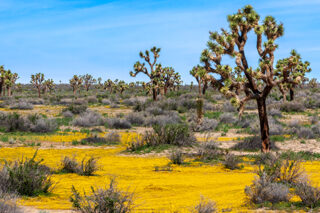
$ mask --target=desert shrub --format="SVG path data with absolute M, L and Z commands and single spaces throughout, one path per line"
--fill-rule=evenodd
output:
M 288 112 L 303 112 L 305 109 L 304 105 L 300 102 L 293 101 L 287 102 L 289 101 L 282 103 L 280 106 L 281 111 Z
M 32 104 L 24 101 L 20 101 L 10 106 L 10 109 L 14 109 L 27 110 L 32 110 L 34 108 Z
M 74 103 L 70 105 L 66 108 L 62 110 L 64 111 L 68 111 L 72 112 L 72 113 L 77 115 L 83 113 L 85 113 L 87 109 L 87 105 L 79 105 Z
M 138 150 L 145 146 L 146 144 L 145 136 L 141 137 L 137 137 L 135 138 L 127 145 L 126 150 L 129 151 L 133 152 Z
M 169 111 L 166 115 L 161 115 L 149 117 L 146 118 L 145 123 L 146 126 L 151 126 L 158 125 L 162 126 L 172 124 L 177 124 L 181 122 L 181 118 L 179 116 L 176 112 Z
M 16 201 L 14 198 L 5 198 L 1 197 L 0 204 L 0 213 L 23 213 L 24 211 L 17 206 Z
M 70 105 L 74 102 L 73 101 L 72 99 L 64 98 L 65 99 L 61 99 L 59 102 L 60 105 Z
M 43 161 L 43 159 L 38 161 L 35 160 L 37 153 L 36 151 L 32 158 L 28 159 L 28 158 L 15 161 L 14 163 L 10 163 L 6 162 L 3 168 L 0 173 L 1 180 L 0 181 L 1 186 L 0 187 L 1 189 L 5 189 L 8 192 L 18 193 L 20 195 L 33 196 L 37 195 L 41 193 L 48 193 L 50 190 L 53 184 L 47 171 L 41 164 Z
M 180 149 L 174 149 L 176 150 L 172 150 L 172 152 L 170 154 L 169 158 L 173 164 L 175 164 L 179 165 L 183 164 L 184 160 L 183 153 Z
M 81 114 L 73 120 L 72 124 L 76 126 L 87 127 L 98 126 L 103 125 L 104 121 L 103 122 L 103 118 L 99 113 L 91 111 L 87 111 Z
M 222 109 L 224 112 L 236 112 L 237 110 L 228 100 L 224 105 Z
M 235 169 L 239 169 L 240 167 L 239 165 L 240 161 L 238 157 L 232 154 L 229 153 L 225 155 L 225 159 L 224 159 L 223 163 L 225 167 L 225 168 L 233 170 Z
M 119 190 L 116 183 L 114 179 L 111 179 L 109 187 L 104 189 L 100 188 L 96 189 L 92 187 L 91 188 L 92 195 L 88 195 L 85 192 L 83 196 L 79 195 L 81 194 L 74 188 L 76 187 L 72 186 L 72 194 L 73 194 L 70 198 L 71 203 L 75 209 L 83 213 L 125 213 L 130 212 L 133 208 L 133 193 L 122 191 Z
M 288 186 L 284 185 L 285 184 L 272 182 L 266 177 L 265 173 L 258 178 L 257 179 L 256 177 L 251 186 L 246 186 L 245 191 L 246 195 L 247 195 L 250 201 L 256 204 L 259 204 L 267 202 L 273 203 L 286 202 L 290 199 Z
M 23 117 L 16 113 L 10 113 L 12 114 L 8 114 L 5 119 L 5 125 L 6 129 L 8 132 L 21 131 L 27 131 L 28 129 L 28 127 L 27 120 L 23 118 Z
M 96 135 L 88 137 L 87 137 L 83 139 L 82 139 L 80 143 L 83 144 L 95 144 L 99 145 L 104 144 L 108 144 L 105 138 L 103 137 L 99 137 Z
M 295 192 L 300 198 L 303 204 L 308 207 L 313 208 L 319 206 L 320 206 L 320 189 L 312 186 L 311 185 L 309 182 L 305 181 L 301 181 L 295 185 Z
M 185 124 L 170 124 L 163 126 L 158 126 L 160 125 L 153 126 L 153 131 L 152 133 L 147 135 L 145 139 L 147 144 L 152 145 L 168 144 L 172 145 L 183 146 L 189 146 L 193 144 L 196 140 L 194 136 L 189 129 L 189 127 Z
M 126 116 L 126 120 L 132 124 L 133 125 L 140 126 L 144 125 L 145 121 L 145 116 L 143 114 L 139 113 L 131 113 Z
M 28 101 L 30 104 L 37 105 L 41 105 L 45 104 L 45 101 L 43 99 L 35 98 L 37 99 L 31 98 L 33 99 L 29 99 Z
M 30 131 L 31 130 L 32 132 L 45 133 L 52 132 L 56 130 L 57 128 L 57 124 L 56 120 L 52 119 L 48 119 L 40 118 L 35 121 L 35 124 L 31 125 Z
M 197 150 L 196 156 L 197 155 L 201 161 L 206 161 L 216 160 L 221 157 L 223 153 L 220 151 L 218 147 L 214 141 L 207 141 L 209 142 L 204 142 L 200 144 Z
M 114 118 L 107 118 L 106 121 L 105 125 L 107 128 L 120 129 L 130 129 L 132 127 L 130 121 L 129 123 L 126 119 Z
M 235 122 L 236 120 L 233 114 L 231 113 L 225 113 L 221 115 L 220 118 L 220 122 L 226 124 L 230 124 Z
M 91 104 L 98 103 L 98 99 L 96 97 L 91 96 L 89 97 L 88 97 L 87 101 L 89 101 L 87 102 Z
M 111 102 L 113 103 L 110 104 L 110 108 L 120 108 L 120 105 L 119 107 L 118 103 Z
M 218 124 L 219 124 L 217 120 L 213 119 L 211 119 L 204 117 L 202 122 L 203 123 L 199 124 L 194 120 L 191 121 L 191 129 L 192 127 L 193 131 L 200 132 L 212 130 L 215 130 L 217 128 Z
M 199 202 L 194 208 L 196 213 L 214 213 L 218 211 L 218 209 L 216 207 L 216 203 L 214 201 L 207 199 L 205 199 L 202 195 Z
M 320 97 L 317 93 L 316 95 L 313 95 L 309 97 L 306 97 L 306 98 L 303 103 L 304 103 L 304 106 L 309 109 L 315 109 L 320 107 Z
M 63 111 L 62 113 L 63 117 L 68 118 L 72 118 L 73 117 L 73 113 L 71 111 L 67 110 L 68 111 Z
M 269 111 L 268 113 L 270 116 L 277 117 L 281 118 L 282 116 L 282 112 L 279 110 L 274 108 L 270 110 Z
M 146 109 L 146 111 L 152 115 L 156 116 L 158 115 L 162 115 L 166 112 L 161 108 L 156 106 L 153 106 Z
M 138 104 L 142 104 L 146 102 L 147 101 L 147 97 L 131 97 L 131 98 L 123 100 L 123 104 L 129 106 L 136 106 Z
M 98 171 L 97 160 L 95 157 L 90 157 L 87 161 L 85 156 L 81 161 L 81 163 L 78 162 L 75 158 L 76 157 L 70 158 L 66 156 L 65 156 L 61 162 L 62 166 L 60 172 L 65 173 L 76 173 L 80 175 L 87 176 L 92 176 L 94 172 Z
M 272 135 L 282 135 L 284 134 L 283 127 L 278 120 L 272 117 L 269 117 L 269 134 Z
M 301 127 L 297 132 L 297 134 L 299 138 L 310 139 L 315 138 L 315 136 L 312 130 L 312 129 L 304 127 Z
M 311 126 L 311 129 L 314 135 L 315 134 L 318 138 L 320 135 L 320 123 L 318 123 L 316 124 Z
M 111 131 L 113 132 L 108 133 L 105 135 L 105 139 L 108 144 L 117 144 L 121 142 L 121 138 L 119 134 L 120 133 L 115 132 Z
M 282 160 L 279 155 L 278 156 L 272 157 L 266 159 L 262 167 L 262 164 L 259 165 L 259 170 L 258 168 L 257 173 L 260 177 L 264 175 L 266 179 L 271 182 L 276 182 L 280 183 L 293 185 L 297 183 L 306 178 L 305 172 L 303 168 L 301 167 L 301 163 L 299 160 L 295 159 L 288 159 Z
M 238 143 L 231 147 L 231 149 L 238 150 L 250 151 L 254 151 L 261 150 L 262 146 L 261 139 L 259 136 L 255 136 L 251 137 L 248 137 L 243 140 L 243 141 Z M 278 150 L 279 148 L 275 146 L 274 142 L 270 141 L 271 149 L 274 150 Z
M 102 99 L 102 104 L 105 105 L 110 105 L 111 103 L 112 102 L 108 99 Z

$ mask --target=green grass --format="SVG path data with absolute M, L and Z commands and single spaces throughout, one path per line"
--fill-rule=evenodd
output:
M 282 142 L 286 140 L 286 138 L 282 135 L 272 135 L 271 137 L 270 135 L 270 140 L 276 142 Z
M 206 112 L 204 113 L 204 117 L 206 117 L 210 119 L 217 119 L 221 116 L 222 112 L 214 111 L 216 112 L 210 111 L 212 112 Z

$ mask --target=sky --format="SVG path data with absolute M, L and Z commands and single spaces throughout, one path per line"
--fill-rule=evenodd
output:
M 164 66 L 170 66 L 180 73 L 184 82 L 188 83 L 194 81 L 189 72 L 193 66 L 198 65 L 201 52 L 206 46 L 209 36 L 209 31 L 218 31 L 222 28 L 228 28 L 227 15 L 236 13 L 238 9 L 248 4 L 252 5 L 262 18 L 270 14 L 284 24 L 285 31 L 284 36 L 277 40 L 279 47 L 275 54 L 277 59 L 288 57 L 291 49 L 295 49 L 301 54 L 302 59 L 311 62 L 312 72 L 307 77 L 320 79 L 320 0 L 270 0 L 266 1 L 232 0 L 121 0 L 106 1 L 90 0 L 0 0 L 0 63 L 20 76 L 18 82 L 29 83 L 31 74 L 40 72 L 45 74 L 45 78 L 51 78 L 56 82 L 61 81 L 65 83 L 75 75 L 88 73 L 97 78 L 108 79 L 120 79 L 128 82 L 148 79 L 140 73 L 136 78 L 130 77 L 129 72 L 139 57 L 139 52 L 156 46 L 161 48 L 159 61 Z M 248 45 L 245 50 L 250 64 L 253 68 L 257 67 L 258 60 L 254 36 L 249 37 Z M 230 59 L 224 60 L 227 64 Z

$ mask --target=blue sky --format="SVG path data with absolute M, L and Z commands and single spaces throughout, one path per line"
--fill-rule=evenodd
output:
M 126 81 L 146 80 L 141 74 L 136 78 L 129 77 L 129 72 L 134 64 L 139 58 L 138 53 L 155 45 L 162 48 L 160 62 L 165 66 L 171 66 L 181 73 L 184 83 L 193 80 L 188 71 L 199 62 L 200 53 L 206 46 L 209 31 L 214 31 L 227 26 L 226 16 L 235 12 L 246 4 L 252 4 L 262 18 L 267 15 L 271 15 L 284 24 L 285 30 L 284 36 L 276 42 L 281 46 L 276 52 L 277 58 L 287 57 L 292 48 L 296 49 L 304 59 L 309 61 L 313 70 L 308 76 L 320 79 L 319 71 L 320 67 L 320 0 L 282 0 L 261 1 L 235 0 L 226 1 L 206 0 L 152 0 L 148 1 L 136 0 L 93 1 L 85 0 L 70 0 L 66 1 L 58 0 L 0 0 L 0 63 L 20 75 L 19 82 L 29 82 L 31 73 L 43 72 L 47 78 L 52 78 L 56 81 L 67 82 L 75 74 L 83 74 L 88 73 L 104 79 L 122 79 Z M 257 62 L 256 51 L 254 47 L 255 39 L 251 38 L 247 48 L 250 65 L 256 68 Z

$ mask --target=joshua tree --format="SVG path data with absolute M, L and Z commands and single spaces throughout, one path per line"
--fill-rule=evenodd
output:
M 18 75 L 17 73 L 13 73 L 9 70 L 8 70 L 5 72 L 4 85 L 7 91 L 7 95 L 10 96 L 12 95 L 12 91 L 11 89 L 14 85 L 17 79 L 18 79 Z
M 36 87 L 38 91 L 38 97 L 41 98 L 41 89 L 43 86 L 44 78 L 44 74 L 42 73 L 38 73 L 34 75 L 31 75 L 31 79 L 30 83 L 34 85 L 35 89 Z
M 202 90 L 202 84 L 204 84 L 205 80 L 204 76 L 206 75 L 206 71 L 205 68 L 199 65 L 198 65 L 194 67 L 193 68 L 190 72 L 191 75 L 195 78 L 198 83 L 198 91 L 197 108 L 197 123 L 200 124 L 202 123 L 203 117 L 203 106 L 204 102 L 202 96 L 203 95 Z
M 46 94 L 47 92 L 48 91 L 49 91 L 50 95 L 53 90 L 54 90 L 55 86 L 54 81 L 51 79 L 47 79 L 49 80 L 45 80 L 43 84 L 44 85 L 43 89 L 43 93 Z
M 138 60 L 134 65 L 134 71 L 130 71 L 130 76 L 134 77 L 139 73 L 143 73 L 149 77 L 150 78 L 150 82 L 148 83 L 152 86 L 152 90 L 153 100 L 156 101 L 157 99 L 158 91 L 159 87 L 158 82 L 159 84 L 159 69 L 157 69 L 158 65 L 156 64 L 157 60 L 159 57 L 159 53 L 161 49 L 156 47 L 151 47 L 150 52 L 146 49 L 145 53 L 141 52 L 139 53 L 140 57 L 146 61 L 150 67 L 150 68 L 149 72 L 147 68 L 144 63 L 140 63 Z M 153 54 L 153 61 L 151 61 L 150 54 L 151 51 Z
M 22 92 L 22 84 L 21 83 L 17 83 L 15 86 L 15 88 L 18 92 Z
M 94 84 L 96 83 L 96 79 L 94 79 L 92 75 L 88 74 L 85 75 L 80 77 L 83 79 L 83 83 L 84 87 L 86 90 L 87 91 L 89 91 L 90 87 Z
M 74 96 L 75 98 L 77 90 L 80 89 L 81 86 L 83 82 L 83 80 L 80 76 L 74 75 L 72 79 L 68 82 L 70 82 L 70 86 L 71 86 L 73 90 Z
M 308 85 L 312 88 L 316 88 L 317 86 L 317 79 L 316 78 L 312 78 L 309 82 Z
M 193 81 L 191 81 L 190 86 L 190 91 L 194 90 L 193 89 Z
M 177 84 L 180 82 L 181 78 L 180 74 L 176 72 L 175 71 L 172 67 L 163 67 L 165 68 L 159 67 L 160 68 L 161 68 L 160 72 L 161 78 L 160 80 L 163 84 L 164 85 L 160 88 L 163 90 L 162 93 L 167 94 L 167 91 L 168 89 L 173 90 L 176 84 Z
M 3 87 L 4 87 L 5 76 L 6 70 L 5 70 L 3 65 L 1 65 L 0 68 L 0 96 L 2 96 Z
M 104 89 L 108 89 L 110 93 L 112 93 L 114 88 L 116 87 L 116 84 L 110 79 L 108 79 L 108 80 L 104 82 Z
M 121 93 L 119 94 L 123 94 L 124 91 L 129 88 L 129 85 L 124 82 L 126 81 L 121 81 L 123 80 L 119 81 L 116 87 L 116 89 Z
M 300 55 L 294 50 L 291 51 L 291 56 L 287 58 L 280 60 L 277 62 L 275 76 L 279 77 L 280 78 L 285 78 L 278 85 L 279 89 L 283 96 L 283 101 L 285 102 L 286 100 L 286 96 L 289 89 L 290 92 L 290 100 L 291 102 L 294 98 L 294 89 L 297 85 L 301 84 L 306 78 L 304 74 L 311 71 L 311 68 L 309 68 L 310 63 L 306 61 L 302 62 Z
M 100 76 L 97 80 L 97 89 L 103 89 L 102 79 Z
M 211 84 L 218 88 L 225 95 L 231 98 L 231 102 L 238 107 L 239 115 L 243 113 L 245 104 L 250 100 L 256 100 L 260 123 L 260 128 L 262 143 L 262 151 L 267 153 L 270 149 L 269 128 L 267 113 L 266 99 L 273 87 L 285 83 L 287 78 L 276 75 L 277 71 L 274 67 L 274 52 L 278 46 L 275 43 L 276 39 L 282 36 L 284 31 L 283 24 L 278 24 L 273 17 L 268 16 L 260 23 L 260 17 L 249 4 L 235 14 L 228 16 L 229 30 L 222 29 L 221 33 L 215 32 L 210 32 L 210 39 L 208 43 L 208 48 L 203 51 L 201 55 L 201 62 L 203 62 L 207 73 L 216 75 L 210 75 Z M 255 69 L 250 66 L 245 55 L 245 46 L 248 39 L 248 34 L 253 31 L 256 38 L 256 46 L 259 59 L 259 66 Z M 228 65 L 222 65 L 222 57 L 227 55 L 235 58 L 235 68 Z M 290 70 L 288 76 L 294 75 Z

